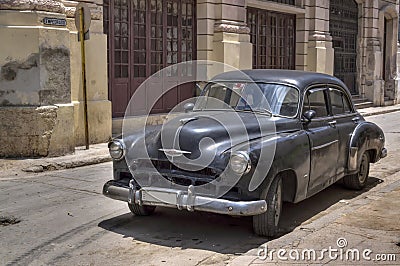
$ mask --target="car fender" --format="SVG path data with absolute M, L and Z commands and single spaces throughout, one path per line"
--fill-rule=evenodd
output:
M 361 158 L 365 151 L 371 150 L 375 150 L 375 158 L 370 158 L 371 162 L 375 162 L 379 160 L 380 152 L 384 145 L 384 134 L 381 128 L 375 124 L 367 121 L 364 121 L 359 124 L 355 128 L 351 135 L 349 146 L 348 163 L 347 167 L 348 172 L 352 172 L 357 171 L 358 165 L 360 164 Z
M 277 175 L 283 172 L 290 171 L 295 174 L 295 180 L 288 183 L 290 187 L 283 188 L 290 190 L 290 196 L 286 201 L 297 202 L 305 198 L 308 186 L 310 166 L 310 152 L 308 136 L 304 130 L 299 130 L 299 131 L 287 133 L 279 133 L 276 138 L 276 147 L 274 157 L 271 166 L 268 170 L 262 183 L 258 186 L 257 191 L 261 198 L 268 189 Z M 253 163 L 263 163 L 259 161 L 260 150 L 263 149 L 270 150 L 271 141 L 267 137 L 258 141 L 257 145 L 252 145 L 253 150 L 250 153 Z

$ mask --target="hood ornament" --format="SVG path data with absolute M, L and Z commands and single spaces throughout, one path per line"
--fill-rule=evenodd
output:
M 179 120 L 182 125 L 184 125 L 190 122 L 191 121 L 197 120 L 199 118 L 197 117 L 191 117 L 187 118 L 184 118 Z
M 159 151 L 163 152 L 168 156 L 173 157 L 182 156 L 184 154 L 191 154 L 191 152 L 187 151 L 180 150 L 174 149 L 159 149 Z

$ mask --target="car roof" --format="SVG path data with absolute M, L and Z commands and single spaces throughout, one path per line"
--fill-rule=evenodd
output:
M 346 86 L 342 81 L 337 78 L 327 74 L 312 72 L 293 70 L 269 69 L 253 69 L 249 70 L 243 70 L 231 71 L 220 74 L 214 77 L 211 81 L 249 81 L 250 79 L 256 82 L 274 82 L 287 84 L 295 86 L 303 91 L 307 88 L 312 85 L 321 84 L 334 84 L 343 87 L 347 92 L 349 94 L 348 88 Z

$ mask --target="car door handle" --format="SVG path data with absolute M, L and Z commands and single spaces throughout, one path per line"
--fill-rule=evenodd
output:
M 331 121 L 327 123 L 332 127 L 335 127 L 337 123 L 337 121 L 333 120 L 335 121 Z
M 356 117 L 351 120 L 356 124 L 358 124 L 360 120 L 360 118 L 358 117 Z

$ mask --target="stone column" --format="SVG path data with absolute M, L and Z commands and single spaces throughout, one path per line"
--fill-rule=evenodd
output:
M 222 0 L 210 1 L 204 0 L 197 1 L 198 31 L 198 59 L 205 60 L 212 60 L 225 63 L 239 69 L 248 69 L 252 68 L 252 45 L 250 42 L 250 30 L 247 26 L 246 21 L 246 17 L 245 0 L 233 0 L 235 1 Z
M 377 106 L 383 105 L 384 99 L 384 93 L 383 66 L 383 40 L 380 36 L 379 15 L 379 0 L 366 0 L 364 1 L 357 1 L 361 4 L 362 23 L 362 27 L 360 43 L 360 48 L 362 56 L 360 60 L 360 71 L 361 81 L 360 92 L 361 96 L 367 98 Z
M 385 45 L 383 48 L 385 52 L 385 58 L 383 58 L 385 72 L 383 73 L 384 87 L 384 94 L 383 105 L 390 105 L 394 103 L 397 97 L 397 89 L 398 85 L 397 76 L 397 54 L 398 34 L 399 12 L 398 4 L 396 5 L 395 1 L 389 4 L 385 1 L 380 1 L 379 8 L 380 6 L 380 13 L 379 17 L 380 23 L 380 28 L 382 41 Z M 386 39 L 383 33 L 386 23 Z
M 65 25 L 65 7 L 60 1 L 42 0 L 0 0 L 0 33 L 1 39 L 0 62 L 0 157 L 15 157 L 50 156 L 61 155 L 74 152 L 75 143 L 74 136 L 74 109 L 71 101 L 69 32 Z
M 306 6 L 306 16 L 309 20 L 308 56 L 307 61 L 308 69 L 306 70 L 330 74 L 332 75 L 334 70 L 334 50 L 332 46 L 332 38 L 329 31 L 329 0 L 309 0 Z
M 86 59 L 87 81 L 88 119 L 90 143 L 95 143 L 106 142 L 111 136 L 112 121 L 111 116 L 111 103 L 108 98 L 107 48 L 107 36 L 103 31 L 103 19 L 102 0 L 94 0 L 90 1 L 84 1 L 89 7 L 91 11 L 90 39 L 86 41 Z M 85 141 L 84 134 L 84 110 L 83 91 L 81 69 L 81 55 L 80 44 L 78 41 L 78 33 L 76 28 L 74 19 L 77 1 L 67 1 L 63 0 L 63 4 L 65 5 L 68 24 L 66 25 L 70 31 L 71 69 L 71 90 L 72 102 L 74 106 L 74 120 L 75 140 L 77 146 L 84 145 Z
M 394 104 L 399 104 L 400 102 L 400 97 L 399 99 L 400 91 L 400 58 L 400 44 L 398 41 L 397 46 L 397 76 L 396 74 L 397 83 L 396 96 L 395 94 Z

